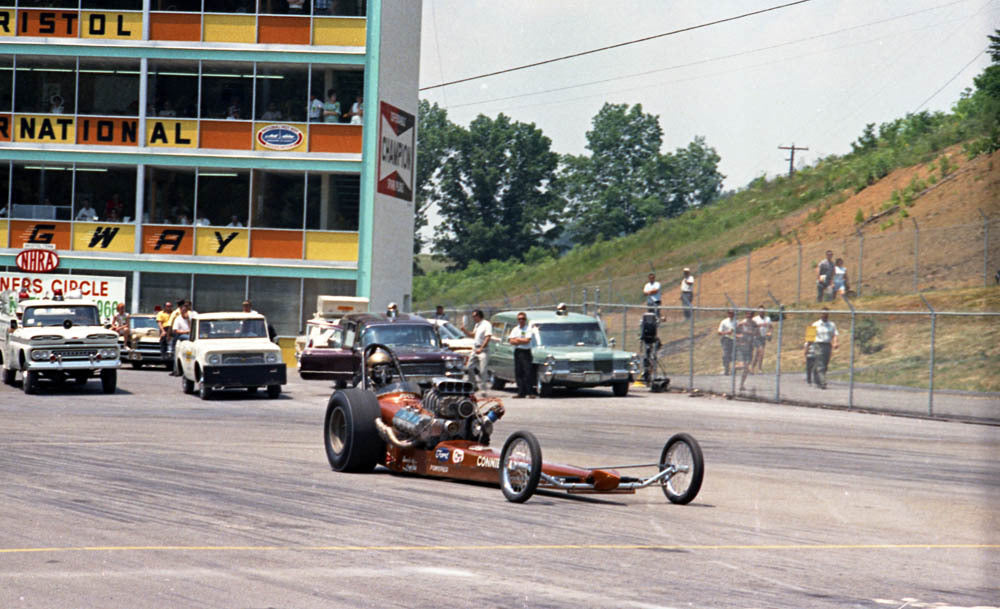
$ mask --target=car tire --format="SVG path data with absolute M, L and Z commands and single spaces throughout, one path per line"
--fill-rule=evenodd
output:
M 3 383 L 9 385 L 13 385 L 15 381 L 16 377 L 16 370 L 4 367 L 2 369 L 2 379 Z
M 281 390 L 281 385 L 267 385 L 267 395 L 269 399 L 277 399 L 281 394 L 282 388 Z
M 144 364 L 142 362 L 134 361 L 131 364 L 132 368 L 137 370 L 142 368 Z
M 671 502 L 677 504 L 686 504 L 690 502 L 697 496 L 703 481 L 704 469 L 703 455 L 699 444 L 693 437 L 685 433 L 678 433 L 671 437 L 662 450 L 659 462 L 659 470 L 662 471 L 669 466 L 687 466 L 687 472 L 681 472 L 661 481 L 661 486 L 664 493 Z
M 183 393 L 188 394 L 193 394 L 195 391 L 195 382 L 189 379 L 182 375 L 181 378 L 182 389 Z
M 73 377 L 73 382 L 78 385 L 85 385 L 90 378 L 90 373 L 85 373 L 83 374 L 78 374 Z
M 542 382 L 540 373 L 541 367 L 536 367 L 535 374 L 536 381 L 535 386 L 536 393 L 541 397 L 551 397 L 553 393 L 553 383 L 546 383 Z
M 100 377 L 102 385 L 102 391 L 106 394 L 111 394 L 115 393 L 117 386 L 117 369 L 105 369 L 101 370 Z
M 614 396 L 619 397 L 624 397 L 628 394 L 629 388 L 629 381 L 617 381 L 612 384 L 612 388 Z
M 324 423 L 324 443 L 329 463 L 334 470 L 341 472 L 371 472 L 380 461 L 385 453 L 385 445 L 377 430 L 375 420 L 381 416 L 381 409 L 374 393 L 357 389 L 345 389 L 334 392 L 329 399 Z
M 509 502 L 522 503 L 526 501 L 533 495 L 539 484 L 542 466 L 542 457 L 539 442 L 534 435 L 526 431 L 518 431 L 511 435 L 505 442 L 500 456 L 499 469 L 499 478 L 501 490 Z M 517 473 L 513 474 L 512 459 L 522 460 L 529 459 L 526 472 L 523 461 Z
M 39 378 L 38 372 L 27 370 L 22 371 L 22 386 L 24 393 L 30 395 L 38 392 Z
M 503 390 L 506 385 L 506 381 L 496 376 L 494 372 L 488 369 L 487 374 L 488 379 L 491 389 L 496 391 Z
M 205 400 L 211 400 L 213 392 L 210 386 L 203 381 L 199 383 L 199 395 L 200 399 Z

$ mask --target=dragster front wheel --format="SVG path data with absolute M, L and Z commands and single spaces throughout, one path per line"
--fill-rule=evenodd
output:
M 509 502 L 522 503 L 528 500 L 534 493 L 539 483 L 542 466 L 542 457 L 539 443 L 534 435 L 526 431 L 518 431 L 511 435 L 506 441 L 501 452 L 499 472 L 501 490 Z
M 692 436 L 686 433 L 678 433 L 671 437 L 663 448 L 659 462 L 659 468 L 661 472 L 669 468 L 676 469 L 674 473 L 660 481 L 664 493 L 671 502 L 677 504 L 686 504 L 692 501 L 697 495 L 702 484 L 704 471 L 703 455 L 699 444 Z

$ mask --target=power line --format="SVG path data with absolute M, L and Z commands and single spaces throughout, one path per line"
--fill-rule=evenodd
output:
M 797 0 L 792 2 L 734 16 L 683 28 L 663 33 L 589 50 L 497 71 L 420 88 L 419 91 L 424 91 L 521 70 L 592 54 L 660 38 L 737 20 L 805 3 L 812 0 Z
M 967 63 L 947 81 L 926 99 L 912 112 L 916 113 L 926 104 L 945 88 L 961 74 L 984 53 L 988 51 L 989 47 L 988 46 L 979 52 Z

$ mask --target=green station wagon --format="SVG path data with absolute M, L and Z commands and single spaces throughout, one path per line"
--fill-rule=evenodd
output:
M 535 368 L 536 389 L 539 395 L 550 396 L 554 386 L 575 387 L 611 386 L 615 396 L 625 396 L 639 369 L 638 357 L 633 353 L 613 348 L 609 343 L 601 323 L 597 318 L 575 313 L 558 313 L 554 311 L 526 311 L 529 327 L 532 333 L 532 357 Z M 489 356 L 488 373 L 493 389 L 501 389 L 509 382 L 514 382 L 514 347 L 505 341 L 511 329 L 517 325 L 515 310 L 495 314 L 492 319 L 493 337 L 488 346 Z

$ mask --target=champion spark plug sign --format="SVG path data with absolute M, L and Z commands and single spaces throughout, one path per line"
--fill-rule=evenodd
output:
M 415 136 L 415 116 L 382 101 L 380 107 L 378 180 L 377 189 L 379 193 L 412 202 L 414 178 Z

